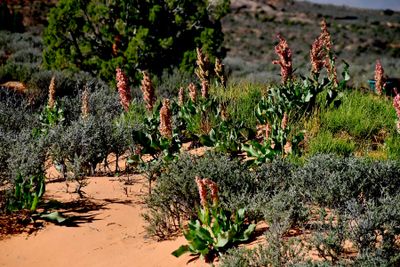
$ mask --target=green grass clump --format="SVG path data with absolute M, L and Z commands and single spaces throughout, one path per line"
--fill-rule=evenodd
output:
M 254 111 L 255 106 L 257 105 L 266 90 L 265 86 L 255 84 L 243 83 L 229 85 L 226 89 L 222 87 L 216 87 L 212 88 L 212 94 L 226 103 L 227 111 L 229 115 L 233 121 L 238 123 L 243 121 L 245 126 L 254 129 L 256 126 L 256 119 Z
M 330 109 L 327 111 L 321 113 L 321 124 L 322 128 L 331 132 L 334 134 L 341 132 L 346 132 L 358 140 L 369 139 L 374 135 L 378 134 L 381 130 L 392 131 L 394 130 L 396 116 L 390 100 L 370 94 L 365 94 L 358 91 L 353 91 L 344 97 L 342 104 L 338 109 Z
M 349 156 L 355 151 L 356 147 L 356 143 L 352 140 L 347 137 L 335 137 L 331 132 L 327 131 L 319 132 L 315 138 L 313 138 L 309 144 L 309 154 L 314 155 L 320 153 L 333 153 L 338 155 Z

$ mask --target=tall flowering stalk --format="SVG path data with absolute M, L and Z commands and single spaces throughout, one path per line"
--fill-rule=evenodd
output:
M 282 83 L 285 84 L 290 80 L 291 80 L 293 71 L 292 66 L 292 54 L 291 50 L 288 45 L 286 40 L 279 34 L 277 36 L 278 40 L 279 38 L 279 42 L 275 47 L 275 51 L 279 58 L 278 60 L 275 60 L 271 63 L 280 65 L 281 69 L 281 75 Z
M 218 206 L 219 200 L 218 191 L 218 185 L 214 182 L 208 178 L 202 179 L 198 176 L 195 177 L 195 178 L 199 193 L 200 197 L 200 202 L 203 208 L 207 208 L 208 204 L 207 199 L 207 187 L 210 191 L 211 195 L 211 199 L 214 207 Z
M 146 104 L 146 108 L 148 111 L 152 111 L 156 99 L 155 98 L 154 88 L 148 72 L 144 71 L 141 73 L 143 74 L 143 78 L 141 84 L 141 90 L 143 94 L 143 98 Z
M 285 130 L 287 128 L 288 120 L 288 116 L 286 112 L 284 112 L 284 114 L 283 118 L 281 122 L 281 126 L 282 130 Z
M 224 66 L 219 58 L 216 58 L 215 63 L 215 65 L 214 70 L 216 75 L 220 81 L 221 85 L 224 87 L 226 87 L 226 84 L 227 80 L 225 74 Z
M 310 52 L 310 57 L 312 68 L 311 72 L 315 75 L 318 75 L 325 64 L 326 52 L 324 48 L 324 43 L 321 37 L 318 37 L 313 43 Z
M 185 95 L 184 88 L 182 87 L 180 87 L 178 95 L 178 104 L 179 106 L 183 106 L 185 101 Z
M 328 30 L 327 25 L 325 20 L 323 19 L 321 23 L 321 33 L 319 38 L 322 40 L 324 47 L 326 51 L 325 62 L 325 67 L 327 70 L 330 81 L 334 81 L 333 82 L 336 87 L 338 85 L 337 72 L 335 63 L 335 59 L 336 59 L 331 50 L 332 50 L 332 44 L 330 32 Z
M 127 110 L 128 112 L 131 101 L 131 94 L 130 89 L 128 84 L 128 80 L 126 74 L 120 68 L 116 68 L 116 75 L 117 87 L 120 98 L 120 102 L 126 112 Z
M 162 136 L 169 139 L 172 138 L 172 119 L 170 107 L 170 100 L 168 99 L 164 99 L 163 102 L 162 106 L 160 110 L 160 125 L 159 129 L 161 136 Z
M 53 76 L 50 82 L 49 89 L 48 103 L 48 107 L 51 109 L 53 109 L 55 105 L 55 96 L 56 92 L 55 83 L 55 76 Z
M 197 60 L 196 62 L 198 67 L 195 72 L 201 82 L 202 88 L 201 87 L 202 97 L 207 98 L 208 98 L 209 84 L 209 78 L 210 80 L 208 66 L 209 65 L 209 61 L 207 56 L 203 54 L 202 50 L 199 48 L 197 48 Z
M 197 89 L 195 84 L 194 83 L 190 83 L 188 87 L 189 92 L 189 96 L 192 102 L 194 103 L 196 102 L 197 94 Z
M 375 70 L 375 88 L 378 95 L 381 95 L 383 90 L 384 82 L 384 70 L 381 64 L 380 60 L 378 60 L 376 61 Z M 397 98 L 397 95 L 396 96 Z
M 90 111 L 89 104 L 89 90 L 88 86 L 85 86 L 84 89 L 82 96 L 82 100 L 81 113 L 82 118 L 85 119 L 89 116 Z
M 396 95 L 393 100 L 393 105 L 395 109 L 397 116 L 398 119 L 397 120 L 396 126 L 398 134 L 399 132 L 400 134 L 400 94 L 396 94 Z

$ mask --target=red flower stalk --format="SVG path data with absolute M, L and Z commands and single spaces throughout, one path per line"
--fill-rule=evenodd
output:
M 215 66 L 214 71 L 215 73 L 219 79 L 222 86 L 226 88 L 226 79 L 227 81 L 225 74 L 224 65 L 219 58 L 216 58 L 215 62 Z
M 287 154 L 293 153 L 292 152 L 292 143 L 289 141 L 288 140 L 284 146 L 284 153 Z
M 207 178 L 208 179 L 203 179 L 203 183 L 207 185 L 211 192 L 211 198 L 214 206 L 217 206 L 219 201 L 218 192 L 218 187 L 216 183 L 211 180 Z
M 156 99 L 155 98 L 154 88 L 148 72 L 144 71 L 141 73 L 143 74 L 143 78 L 141 84 L 141 90 L 143 94 L 143 98 L 146 105 L 146 109 L 149 111 L 152 111 Z
M 207 205 L 207 193 L 206 184 L 204 183 L 204 179 L 202 179 L 198 176 L 195 177 L 195 178 L 199 193 L 200 198 L 200 202 L 203 208 L 205 208 Z
M 271 63 L 275 64 L 279 64 L 281 67 L 281 75 L 282 83 L 285 84 L 288 80 L 292 78 L 292 53 L 285 39 L 279 34 L 277 36 L 278 40 L 279 38 L 279 43 L 275 47 L 275 51 L 279 58 L 279 60 L 275 60 Z
M 319 37 L 313 42 L 310 52 L 310 56 L 312 68 L 312 73 L 316 74 L 320 73 L 321 70 L 324 65 L 325 61 L 326 55 L 324 48 L 324 44 L 323 40 Z
M 185 99 L 184 88 L 182 87 L 180 87 L 178 95 L 178 104 L 179 106 L 183 106 L 185 101 Z
M 161 135 L 166 138 L 172 138 L 172 122 L 171 118 L 170 101 L 169 99 L 164 99 L 163 102 L 163 104 L 160 110 L 160 125 L 159 130 Z
M 287 127 L 288 121 L 288 116 L 286 112 L 284 112 L 284 114 L 283 118 L 281 122 L 281 127 L 284 131 Z
M 270 124 L 267 123 L 265 126 L 265 141 L 268 141 L 270 132 L 271 130 Z
M 378 95 L 381 95 L 383 90 L 384 82 L 384 70 L 381 64 L 380 60 L 378 60 L 376 61 L 375 72 L 375 88 Z
M 128 112 L 130 104 L 131 100 L 131 94 L 130 89 L 128 85 L 128 80 L 126 75 L 120 68 L 116 68 L 116 76 L 118 92 L 120 97 L 120 102 L 126 112 L 127 110 Z
M 55 76 L 53 76 L 50 82 L 49 89 L 48 106 L 51 109 L 53 109 L 55 104 L 55 95 L 56 91 L 55 84 Z
M 195 103 L 196 101 L 197 96 L 197 92 L 196 85 L 194 83 L 190 83 L 188 87 L 189 91 L 189 96 L 192 102 Z
M 202 97 L 207 99 L 209 94 L 209 82 L 206 80 L 202 80 L 201 84 L 202 86 L 201 91 Z
M 335 58 L 331 53 L 332 45 L 331 36 L 328 30 L 327 25 L 325 20 L 324 18 L 321 22 L 321 33 L 319 37 L 323 43 L 323 44 L 325 48 L 325 68 L 327 69 L 328 75 L 330 80 L 333 81 L 335 86 L 337 86 L 338 85 L 337 72 L 335 64 Z

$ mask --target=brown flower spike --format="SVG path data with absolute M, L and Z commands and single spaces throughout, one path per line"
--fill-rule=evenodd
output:
M 143 94 L 143 98 L 145 103 L 146 103 L 146 108 L 148 111 L 152 111 L 156 98 L 155 100 L 154 88 L 148 72 L 144 71 L 141 73 L 143 74 L 143 78 L 141 84 L 141 90 Z
M 88 117 L 90 112 L 89 103 L 89 89 L 86 85 L 84 88 L 84 90 L 82 95 L 82 99 L 81 114 L 82 118 L 84 119 Z
M 210 77 L 209 76 L 209 72 L 208 68 L 209 62 L 208 57 L 203 54 L 201 49 L 197 47 L 197 60 L 196 62 L 198 67 L 195 72 L 201 82 L 202 89 L 201 87 L 201 89 L 202 97 L 207 98 L 208 98 L 209 85 L 209 81 Z
M 184 88 L 182 87 L 180 87 L 178 95 L 178 104 L 179 106 L 183 106 L 185 101 L 185 97 Z
M 159 129 L 161 136 L 162 136 L 169 139 L 172 138 L 172 123 L 170 105 L 170 100 L 168 99 L 164 99 L 163 102 L 163 104 L 160 110 L 160 125 Z
M 219 201 L 218 191 L 218 187 L 217 184 L 208 178 L 202 179 L 198 176 L 195 177 L 196 182 L 199 192 L 200 198 L 200 202 L 203 208 L 205 208 L 208 206 L 207 199 L 207 186 L 211 193 L 211 199 L 213 203 L 214 206 L 217 206 Z
M 281 69 L 281 75 L 282 83 L 285 84 L 289 80 L 292 78 L 292 53 L 285 39 L 279 34 L 277 36 L 278 40 L 279 38 L 279 42 L 275 47 L 275 51 L 279 58 L 278 60 L 274 60 L 272 64 L 276 64 L 280 65 Z
M 375 70 L 375 88 L 378 95 L 381 95 L 383 90 L 384 82 L 384 70 L 381 64 L 380 60 L 378 60 L 376 61 Z
M 55 105 L 55 95 L 56 91 L 55 84 L 55 76 L 53 76 L 50 82 L 49 89 L 48 106 L 51 109 L 53 109 Z
M 127 110 L 128 112 L 130 104 L 131 100 L 131 94 L 130 89 L 128 85 L 128 80 L 126 74 L 120 68 L 116 68 L 116 76 L 118 92 L 120 97 L 120 102 L 126 112 Z
M 197 94 L 197 89 L 195 84 L 194 83 L 190 83 L 188 87 L 189 91 L 189 96 L 192 102 L 194 103 L 196 102 Z
M 226 79 L 227 81 L 225 74 L 224 66 L 219 58 L 216 58 L 215 62 L 215 66 L 214 70 L 216 75 L 219 79 L 221 84 L 225 89 L 226 87 Z
M 326 53 L 324 49 L 324 44 L 323 40 L 319 37 L 313 42 L 310 53 L 311 64 L 312 66 L 312 70 L 311 70 L 313 74 L 319 74 L 321 70 L 325 63 Z

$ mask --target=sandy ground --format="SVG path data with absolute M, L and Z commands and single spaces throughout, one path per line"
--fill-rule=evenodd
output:
M 62 202 L 67 215 L 77 215 L 77 227 L 58 226 L 47 222 L 44 228 L 31 235 L 23 234 L 10 237 L 0 241 L 0 266 L 14 267 L 35 266 L 72 266 L 76 267 L 83 266 L 169 266 L 184 266 L 191 258 L 190 254 L 176 258 L 170 253 L 181 245 L 186 243 L 183 236 L 171 241 L 158 242 L 147 237 L 144 228 L 144 221 L 140 215 L 143 211 L 140 204 L 141 198 L 148 189 L 143 186 L 144 182 L 140 176 L 131 177 L 135 182 L 131 185 L 125 185 L 119 178 L 101 177 L 90 178 L 89 184 L 84 190 L 87 194 L 87 199 L 81 202 L 75 194 L 66 193 L 66 182 L 49 183 L 47 187 L 46 199 L 54 199 Z M 198 260 L 189 264 L 189 266 L 210 266 Z

